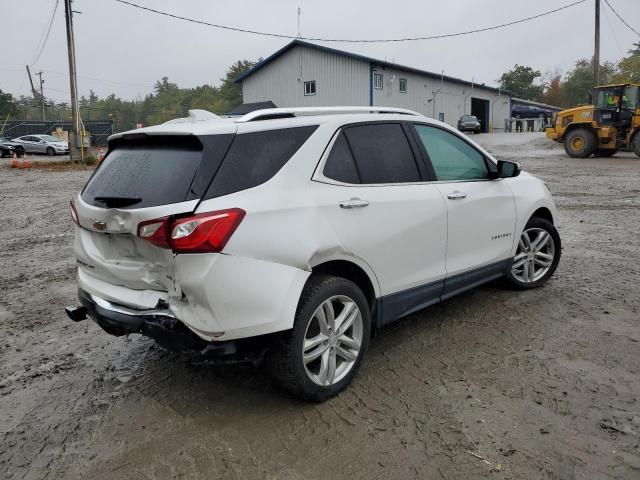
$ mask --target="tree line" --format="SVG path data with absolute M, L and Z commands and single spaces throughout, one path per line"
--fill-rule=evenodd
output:
M 593 59 L 579 59 L 571 69 L 563 75 L 559 72 L 543 74 L 539 71 L 528 66 L 518 65 L 503 74 L 498 80 L 501 88 L 511 91 L 515 97 L 537 101 L 564 108 L 591 103 L 593 75 Z M 619 83 L 640 83 L 640 41 L 629 51 L 628 55 L 617 62 L 606 61 L 599 66 L 600 85 Z
M 120 98 L 113 93 L 101 99 L 91 90 L 88 96 L 79 97 L 80 115 L 83 121 L 100 120 L 113 120 L 117 132 L 135 128 L 137 124 L 150 125 L 159 124 L 171 119 L 186 116 L 189 109 L 204 109 L 219 114 L 226 114 L 242 102 L 241 87 L 233 82 L 239 75 L 252 67 L 256 62 L 248 60 L 239 60 L 230 67 L 218 86 L 207 84 L 190 88 L 180 88 L 166 76 L 156 82 L 152 92 L 144 97 L 130 100 Z M 0 89 L 0 131 L 6 120 L 42 120 L 42 110 L 40 98 L 21 96 L 15 99 L 10 93 L 3 93 Z M 45 118 L 51 121 L 64 121 L 71 120 L 71 111 L 70 104 L 66 102 L 54 102 L 45 97 Z

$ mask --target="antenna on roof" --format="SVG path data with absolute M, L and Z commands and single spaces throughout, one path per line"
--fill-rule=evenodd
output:
M 297 27 L 298 25 L 297 39 L 302 39 L 301 32 L 300 24 L 301 20 L 301 9 L 299 5 L 297 8 Z

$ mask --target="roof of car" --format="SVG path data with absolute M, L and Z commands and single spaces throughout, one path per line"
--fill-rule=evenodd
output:
M 440 122 L 407 109 L 384 107 L 357 107 L 283 108 L 273 108 L 254 111 L 240 117 L 220 117 L 208 112 L 200 111 L 196 114 L 191 111 L 189 117 L 177 119 L 161 124 L 115 134 L 109 137 L 109 140 L 120 138 L 133 138 L 144 135 L 205 135 L 231 133 L 237 132 L 239 126 L 243 125 L 242 131 L 253 130 L 267 130 L 308 125 L 316 125 L 328 123 L 339 124 L 384 120 L 417 120 L 421 122 L 440 124 Z

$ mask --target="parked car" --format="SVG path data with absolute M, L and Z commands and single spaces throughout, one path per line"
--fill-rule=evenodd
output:
M 458 131 L 470 131 L 474 133 L 479 133 L 483 130 L 480 122 L 476 116 L 470 115 L 464 115 L 459 119 L 458 124 Z
M 276 381 L 288 391 L 310 401 L 323 401 L 339 393 L 353 380 L 366 352 L 373 331 L 400 318 L 486 282 L 503 277 L 513 288 L 528 289 L 544 285 L 557 268 L 562 244 L 554 224 L 557 209 L 545 184 L 510 161 L 496 161 L 490 153 L 451 127 L 411 111 L 391 108 L 340 107 L 309 109 L 271 109 L 252 112 L 236 119 L 182 120 L 110 136 L 107 156 L 72 203 L 80 305 L 65 310 L 77 322 L 89 316 L 111 335 L 141 333 L 176 351 L 197 352 L 221 361 L 264 361 Z
M 550 110 L 541 108 L 536 106 L 531 106 L 515 104 L 512 108 L 511 113 L 512 118 L 521 119 L 527 119 L 542 118 L 547 119 L 551 117 L 552 113 Z
M 11 142 L 8 138 L 4 137 L 0 137 L 0 155 L 3 157 L 13 157 L 14 153 L 15 153 L 17 157 L 22 157 L 24 154 L 24 147 L 20 144 L 15 142 Z
M 59 139 L 51 135 L 38 134 L 40 135 L 26 135 L 13 139 L 12 142 L 22 145 L 24 149 L 27 153 L 40 153 L 50 155 L 50 156 L 58 154 L 68 154 L 69 152 L 68 142 L 59 140 Z

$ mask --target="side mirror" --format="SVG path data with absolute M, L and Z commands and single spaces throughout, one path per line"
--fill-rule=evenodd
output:
M 497 174 L 497 178 L 508 178 L 517 177 L 521 172 L 520 166 L 517 163 L 508 161 L 499 160 L 497 164 L 497 168 L 498 170 Z

